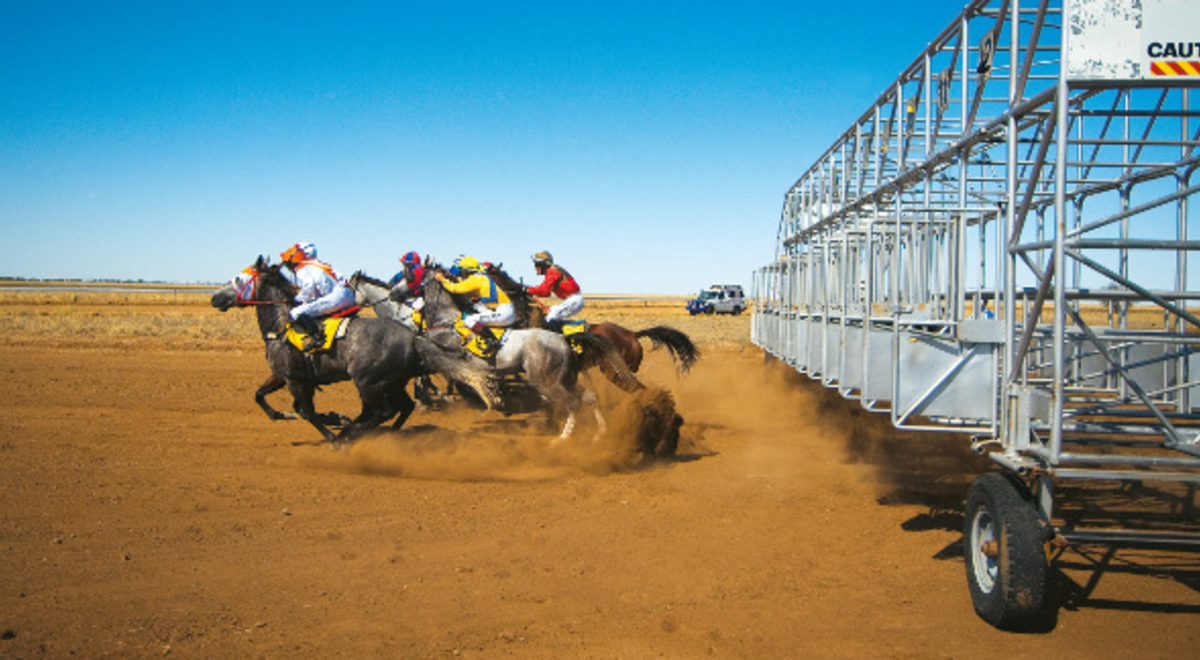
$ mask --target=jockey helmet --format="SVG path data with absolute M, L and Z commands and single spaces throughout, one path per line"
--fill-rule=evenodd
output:
M 540 251 L 531 256 L 535 266 L 542 267 L 548 267 L 553 265 L 553 259 L 551 254 L 547 251 Z
M 403 264 L 414 267 L 419 266 L 421 262 L 420 255 L 415 251 L 409 251 L 402 256 L 399 261 Z
M 308 259 L 312 259 L 316 258 L 316 247 L 310 242 L 302 242 L 294 245 L 289 248 L 280 255 L 282 260 L 286 263 L 296 265 Z
M 469 256 L 462 256 L 456 260 L 455 264 L 460 270 L 468 272 L 475 272 L 480 270 L 481 266 L 479 262 L 476 258 Z

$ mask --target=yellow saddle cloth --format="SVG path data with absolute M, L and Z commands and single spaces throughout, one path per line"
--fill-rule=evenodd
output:
M 561 331 L 564 337 L 568 338 L 568 341 L 576 353 L 582 354 L 583 351 L 582 346 L 574 342 L 570 342 L 570 337 L 575 334 L 587 332 L 588 326 L 588 322 L 581 320 L 568 322 L 564 324 Z
M 350 318 L 329 318 L 321 321 L 324 334 L 324 343 L 310 352 L 315 353 L 322 351 L 329 350 L 337 339 L 343 338 L 349 324 Z M 297 348 L 303 351 L 308 335 L 296 329 L 293 325 L 289 325 L 286 334 L 287 341 Z
M 460 319 L 455 322 L 454 330 L 463 340 L 465 348 L 470 352 L 485 359 L 490 359 L 497 351 L 507 331 L 507 328 L 486 326 L 485 330 L 491 335 L 492 341 L 485 343 L 479 336 L 474 334 Z

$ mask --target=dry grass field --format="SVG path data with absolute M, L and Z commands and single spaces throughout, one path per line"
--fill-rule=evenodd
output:
M 634 468 L 612 457 L 626 439 L 628 400 L 602 382 L 594 383 L 611 423 L 610 434 L 594 442 L 588 424 L 567 447 L 554 448 L 538 414 L 505 416 L 460 406 L 418 411 L 401 432 L 379 432 L 342 451 L 312 444 L 317 434 L 303 422 L 270 422 L 253 402 L 252 392 L 268 374 L 251 311 L 217 313 L 202 289 L 161 292 L 0 291 L 0 548 L 0 658 L 309 658 L 838 658 L 1190 658 L 1200 642 L 1200 562 L 1192 555 L 1070 552 L 1056 576 L 1062 585 L 1053 615 L 1022 633 L 994 631 L 973 614 L 965 583 L 959 530 L 966 484 L 990 464 L 969 452 L 961 437 L 896 433 L 880 420 L 764 357 L 749 341 L 749 316 L 688 317 L 680 299 L 592 299 L 585 316 L 638 328 L 664 323 L 690 334 L 704 354 L 690 374 L 679 375 L 662 351 L 650 351 L 641 378 L 670 392 L 684 421 L 678 459 Z M 349 384 L 320 391 L 317 406 L 352 414 L 358 403 Z M 278 408 L 289 407 L 282 392 L 271 399 Z

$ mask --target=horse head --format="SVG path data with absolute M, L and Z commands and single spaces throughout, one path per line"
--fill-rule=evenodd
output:
M 471 308 L 469 302 L 462 297 L 449 292 L 436 277 L 437 273 L 448 274 L 439 265 L 434 264 L 426 269 L 421 285 L 421 295 L 424 301 L 422 312 L 429 326 L 442 326 L 453 325 L 456 320 L 461 317 L 463 311 Z
M 354 272 L 346 282 L 355 293 L 356 303 L 360 305 L 373 307 L 388 300 L 389 287 L 386 282 L 370 276 L 359 270 Z
M 281 303 L 291 305 L 297 287 L 280 271 L 281 265 L 271 265 L 266 257 L 259 256 L 254 265 L 248 267 L 233 276 L 230 282 L 213 294 L 211 300 L 212 306 L 223 312 L 233 307 L 260 304 Z

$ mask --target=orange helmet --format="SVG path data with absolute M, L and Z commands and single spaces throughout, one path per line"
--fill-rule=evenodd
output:
M 310 242 L 300 242 L 290 247 L 280 255 L 282 260 L 286 263 L 296 265 L 308 259 L 315 259 L 317 255 L 316 246 Z

